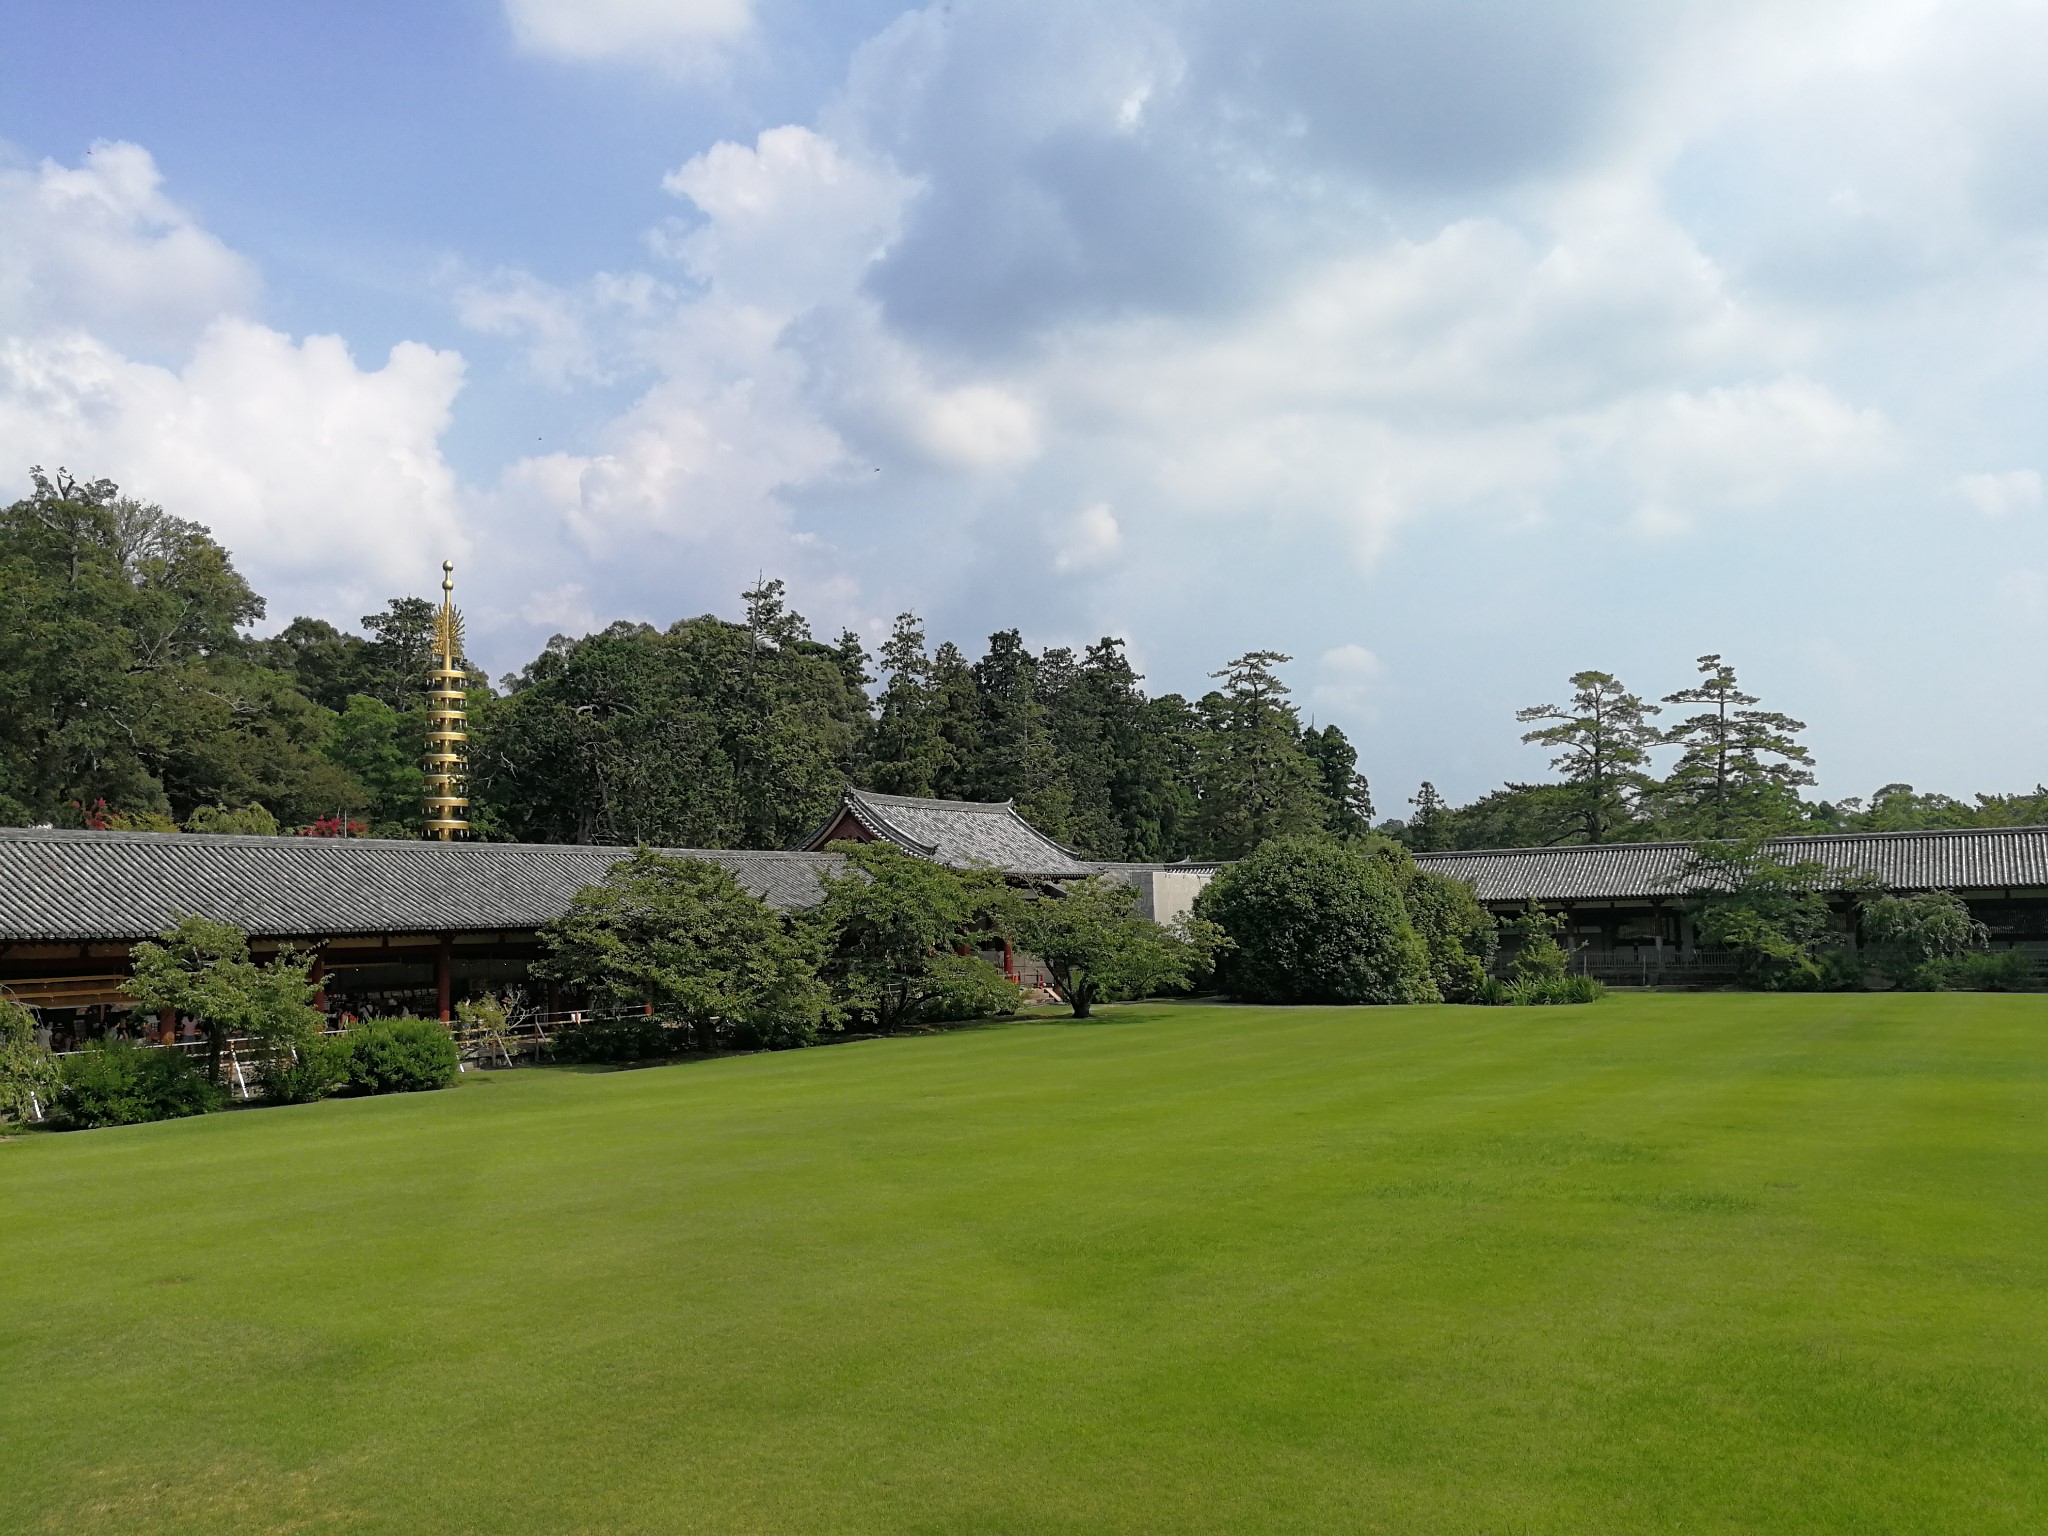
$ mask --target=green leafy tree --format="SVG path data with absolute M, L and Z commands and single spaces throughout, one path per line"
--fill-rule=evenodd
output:
M 422 816 L 426 715 L 417 709 L 402 712 L 372 694 L 352 694 L 333 723 L 325 752 L 363 787 L 365 803 L 359 808 L 366 813 L 373 836 L 417 836 Z
M 934 999 L 957 980 L 946 973 L 959 968 L 938 958 L 980 947 L 998 934 L 1008 899 L 1000 876 L 985 870 L 956 870 L 915 857 L 888 843 L 833 843 L 847 861 L 844 871 L 823 876 L 825 895 L 813 918 L 825 959 L 824 972 L 841 1007 L 885 1034 L 925 1018 Z
M 1406 839 L 1417 851 L 1548 846 L 1568 842 L 1583 836 L 1583 798 L 1579 787 L 1571 784 L 1507 785 L 1461 807 L 1444 807 L 1435 813 L 1427 836 L 1431 847 L 1413 840 L 1412 830 Z
M 494 835 L 520 840 L 696 847 L 786 847 L 816 826 L 833 806 L 862 747 L 868 701 L 849 685 L 839 652 L 808 638 L 808 625 L 784 605 L 779 582 L 763 582 L 747 594 L 748 623 L 736 625 L 706 614 L 662 630 L 623 622 L 579 641 L 558 637 L 511 682 L 508 696 L 472 713 L 470 781 L 476 816 Z
M 937 750 L 931 759 L 931 793 L 941 798 L 974 799 L 981 796 L 981 704 L 973 670 L 958 646 L 949 640 L 938 645 L 931 660 L 924 703 Z
M 131 955 L 132 973 L 124 988 L 144 1012 L 153 1014 L 167 1009 L 194 1019 L 208 1039 L 207 1079 L 219 1083 L 221 1058 L 230 1038 L 244 1035 L 257 1041 L 264 1060 L 290 1055 L 318 1032 L 323 1019 L 311 1003 L 316 989 L 310 980 L 310 957 L 287 950 L 260 967 L 251 960 L 246 934 L 230 925 L 190 915 L 152 940 L 135 945 Z
M 1682 748 L 1680 758 L 1658 793 L 1680 835 L 1720 840 L 1784 830 L 1806 818 L 1798 790 L 1814 783 L 1812 756 L 1797 739 L 1805 724 L 1784 714 L 1754 708 L 1761 700 L 1741 690 L 1735 670 L 1714 653 L 1697 658 L 1702 682 L 1666 697 L 1665 704 L 1705 706 L 1662 733 L 1662 742 Z
M 1508 966 L 1514 981 L 1524 984 L 1552 982 L 1564 977 L 1569 956 L 1558 938 L 1566 922 L 1564 914 L 1551 912 L 1531 897 L 1522 910 L 1503 925 L 1514 944 Z
M 1039 662 L 1023 644 L 1019 631 L 1012 629 L 990 635 L 988 652 L 972 668 L 979 709 L 979 749 L 974 777 L 977 800 L 1015 800 L 1020 812 L 1055 839 L 1067 838 L 1073 795 L 1064 764 L 1048 725 L 1047 710 L 1038 695 Z
M 1252 651 L 1211 675 L 1224 681 L 1224 688 L 1205 699 L 1208 727 L 1204 738 L 1200 816 L 1209 853 L 1218 858 L 1240 858 L 1270 839 L 1314 832 L 1329 820 L 1318 767 L 1301 749 L 1299 719 L 1274 668 L 1292 659 L 1274 651 Z
M 1431 977 L 1442 1000 L 1449 1002 L 1470 1002 L 1483 987 L 1498 943 L 1497 925 L 1470 885 L 1445 874 L 1410 868 L 1402 895 L 1411 921 L 1427 952 Z
M 932 668 L 921 621 L 911 612 L 897 615 L 890 638 L 882 647 L 879 660 L 885 677 L 872 734 L 871 756 L 874 789 L 887 793 L 930 796 L 954 763 L 939 727 Z
M 285 676 L 253 660 L 240 630 L 263 614 L 263 604 L 204 528 L 122 495 L 110 481 L 84 482 L 36 470 L 32 495 L 0 510 L 0 819 L 60 822 L 102 802 L 114 812 L 183 818 L 198 806 L 259 802 L 289 820 L 310 800 L 330 802 L 347 788 L 318 754 L 325 713 Z
M 1976 794 L 1972 803 L 1934 792 L 1921 793 L 1908 783 L 1890 783 L 1877 790 L 1866 804 L 1860 797 L 1851 797 L 1834 806 L 1816 808 L 1816 818 L 1844 831 L 1902 831 L 1972 827 L 2028 826 L 2048 823 L 2048 787 L 2039 786 L 2030 794 Z
M 1648 749 L 1661 739 L 1647 718 L 1659 712 L 1607 673 L 1590 670 L 1574 674 L 1570 680 L 1574 692 L 1566 705 L 1542 704 L 1516 711 L 1516 720 L 1539 727 L 1524 734 L 1521 740 L 1556 750 L 1551 762 L 1572 788 L 1578 832 L 1589 843 L 1605 842 L 1629 825 L 1635 801 L 1649 780 L 1643 770 L 1649 760 Z
M 420 702 L 428 687 L 428 673 L 433 665 L 438 604 L 428 599 L 409 596 L 390 599 L 382 612 L 363 616 L 361 622 L 371 635 L 364 648 L 365 692 L 402 711 Z M 466 667 L 466 659 L 458 657 L 458 663 Z
M 203 806 L 195 809 L 187 819 L 184 828 L 187 832 L 226 835 L 275 836 L 279 831 L 279 822 L 263 805 L 252 803 L 237 809 L 220 806 Z
M 1138 915 L 1134 887 L 1100 878 L 1089 878 L 1016 902 L 1008 918 L 1015 942 L 1045 965 L 1075 1018 L 1089 1018 L 1095 1002 L 1147 996 L 1164 989 L 1186 987 L 1208 968 L 1223 941 L 1222 931 L 1209 921 L 1192 917 L 1171 928 Z
M 1397 867 L 1362 845 L 1303 838 L 1273 839 L 1220 873 L 1198 897 L 1194 914 L 1217 925 L 1231 945 L 1218 962 L 1218 982 L 1233 996 L 1266 1003 L 1401 1003 L 1438 1001 L 1427 946 L 1410 919 Z
M 26 1121 L 50 1110 L 60 1080 L 55 1058 L 37 1039 L 34 1013 L 13 998 L 0 993 L 0 1117 Z
M 567 912 L 541 930 L 544 957 L 534 965 L 534 973 L 596 1001 L 625 1009 L 651 1005 L 655 1018 L 688 1031 L 700 1050 L 711 1051 L 726 1043 L 780 1047 L 810 1044 L 826 1020 L 829 1004 L 806 941 L 722 866 L 643 848 L 611 868 L 603 882 L 578 892 Z
M 1966 903 L 1951 891 L 1938 890 L 1912 893 L 1875 895 L 1861 904 L 1860 924 L 1863 941 L 1878 971 L 1897 985 L 1922 989 L 1939 987 L 1945 965 L 1988 947 L 1988 929 L 1972 916 Z
M 1695 893 L 1689 902 L 1699 942 L 1731 953 L 1745 984 L 1763 990 L 1815 990 L 1848 977 L 1846 934 L 1837 926 L 1828 898 L 1829 870 L 1814 861 L 1785 861 L 1774 857 L 1763 836 L 1697 843 L 1680 882 Z M 1871 882 L 1846 881 L 1849 895 L 1876 894 Z
M 1416 852 L 1440 851 L 1456 846 L 1453 840 L 1452 811 L 1432 782 L 1423 781 L 1416 796 L 1408 802 L 1414 808 L 1406 822 L 1397 829 L 1405 846 Z
M 1332 723 L 1318 731 L 1312 728 L 1302 734 L 1301 748 L 1316 767 L 1325 804 L 1326 828 L 1338 837 L 1361 837 L 1371 832 L 1374 809 L 1368 779 L 1357 771 L 1357 750 L 1340 729 Z

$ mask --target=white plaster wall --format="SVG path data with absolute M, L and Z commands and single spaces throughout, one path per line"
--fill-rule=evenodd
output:
M 1171 924 L 1190 911 L 1197 896 L 1213 877 L 1209 871 L 1147 871 L 1140 878 L 1140 912 L 1160 924 Z

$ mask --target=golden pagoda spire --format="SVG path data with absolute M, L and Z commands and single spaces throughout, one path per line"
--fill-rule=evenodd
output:
M 425 764 L 424 834 L 427 838 L 450 841 L 468 831 L 466 787 L 466 671 L 457 664 L 463 651 L 462 618 L 452 601 L 452 561 L 443 561 L 443 603 L 436 617 Z

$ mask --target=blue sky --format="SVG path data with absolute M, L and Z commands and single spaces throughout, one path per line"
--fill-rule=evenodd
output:
M 509 670 L 556 631 L 722 610 L 757 571 L 783 575 L 819 628 L 879 635 L 906 606 L 967 647 L 1012 624 L 1039 646 L 1123 634 L 1154 688 L 1190 691 L 1241 649 L 1279 647 L 1304 708 L 1351 731 L 1386 813 L 1427 776 L 1458 799 L 1543 770 L 1510 716 L 1596 666 L 1655 696 L 1687 684 L 1695 654 L 1722 651 L 1770 704 L 1804 718 L 1830 795 L 1901 779 L 1948 792 L 2027 788 L 2048 775 L 2040 654 L 2047 639 L 2048 107 L 2032 68 L 2048 51 L 2048 7 L 1916 0 L 1717 4 L 966 0 L 914 9 L 848 0 L 453 0 L 446 4 L 14 4 L 0 10 L 0 467 L 66 463 L 212 526 L 284 618 L 307 611 L 348 622 L 455 558 L 480 660 Z

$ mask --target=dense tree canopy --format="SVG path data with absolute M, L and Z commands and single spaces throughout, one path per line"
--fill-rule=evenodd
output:
M 1147 695 L 1119 637 L 1033 652 L 1018 629 L 997 630 L 977 658 L 904 612 L 874 659 L 851 631 L 822 643 L 773 579 L 742 593 L 743 618 L 703 615 L 660 627 L 622 621 L 580 638 L 559 635 L 496 691 L 471 668 L 471 825 L 481 838 L 715 847 L 786 847 L 820 823 L 847 782 L 895 793 L 1015 802 L 1045 832 L 1091 857 L 1138 860 L 1238 857 L 1279 836 L 1365 837 L 1375 811 L 1357 747 L 1337 725 L 1305 723 L 1289 696 L 1284 653 L 1254 649 L 1222 666 L 1202 696 Z M 34 472 L 32 495 L 0 510 L 0 822 L 417 835 L 434 602 L 395 596 L 351 633 L 324 619 L 298 616 L 267 640 L 249 636 L 265 606 L 206 530 L 99 482 Z M 1557 780 L 1509 784 L 1458 806 L 1427 782 L 1381 830 L 1418 851 L 1620 840 L 1726 838 L 1778 832 L 2020 824 L 2048 820 L 2048 789 L 1962 801 L 1892 783 L 1865 801 L 1807 801 L 1814 774 L 1801 723 L 1742 690 L 1733 665 L 1709 653 L 1694 684 L 1663 697 L 1679 718 L 1660 734 L 1652 706 L 1605 671 L 1575 673 L 1569 702 L 1521 711 L 1527 741 L 1550 749 Z
M 727 870 L 705 860 L 680 858 L 643 848 L 614 866 L 603 881 L 578 893 L 567 912 L 541 931 L 546 954 L 534 972 L 617 1008 L 650 1007 L 655 1018 L 686 1031 L 700 1049 L 709 1051 L 728 1044 L 780 1047 L 812 1042 L 825 1020 L 829 1006 L 809 944 Z

